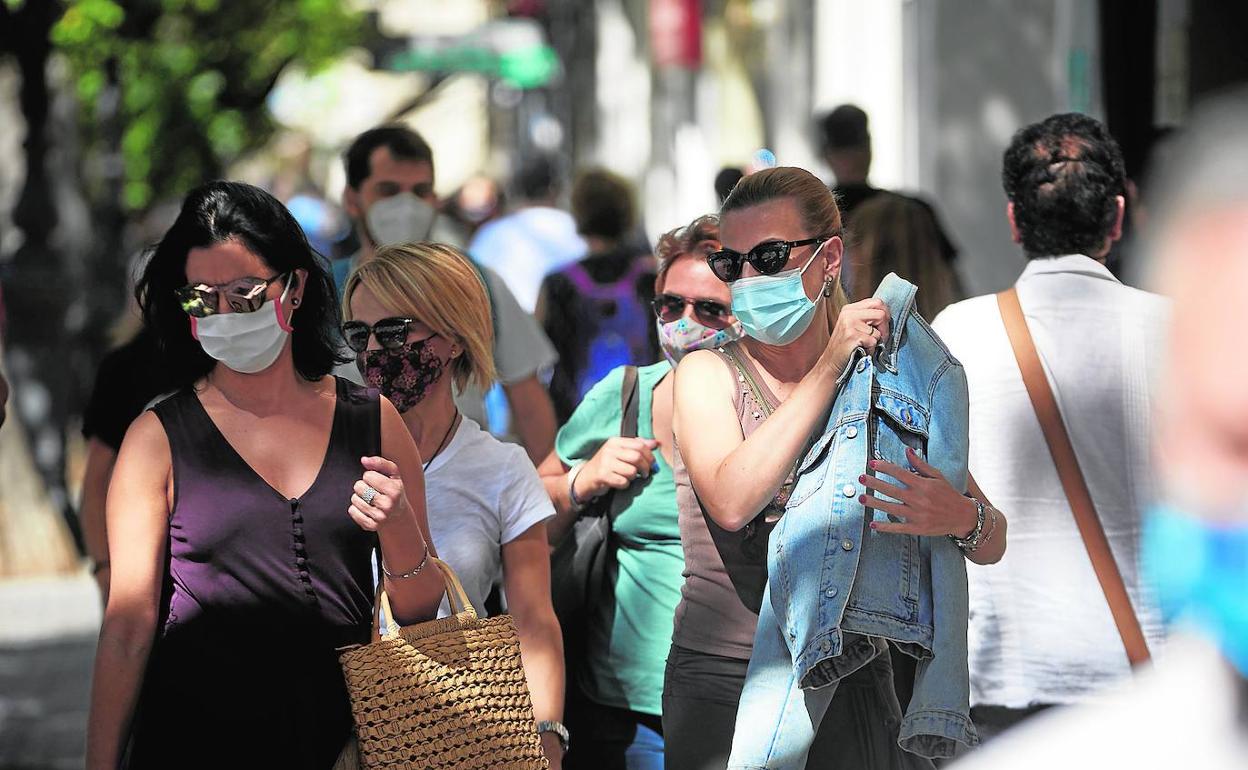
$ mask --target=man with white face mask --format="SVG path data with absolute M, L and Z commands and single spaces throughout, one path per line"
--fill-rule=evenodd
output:
M 333 263 L 335 284 L 341 291 L 351 270 L 372 258 L 377 246 L 395 243 L 437 241 L 463 248 L 463 237 L 437 214 L 432 150 L 420 135 L 406 126 L 390 125 L 368 130 L 355 139 L 344 155 L 347 179 L 343 205 L 358 231 L 362 248 L 354 256 Z M 537 374 L 555 363 L 555 351 L 533 318 L 521 308 L 503 280 L 490 269 L 478 266 L 491 300 L 495 329 L 494 362 L 511 414 L 511 429 L 535 463 L 546 456 L 553 446 L 556 427 L 553 405 Z M 483 392 L 472 386 L 457 394 L 456 401 L 462 413 L 488 426 Z M 339 375 L 359 381 L 354 363 L 340 368 Z

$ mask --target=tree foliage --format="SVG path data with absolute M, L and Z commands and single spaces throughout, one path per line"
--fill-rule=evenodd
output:
M 107 155 L 111 151 L 94 116 L 102 101 L 115 95 L 124 175 L 122 197 L 125 208 L 136 211 L 163 197 L 178 197 L 196 184 L 219 175 L 227 163 L 266 142 L 275 127 L 263 105 L 284 67 L 295 62 L 312 70 L 325 64 L 362 36 L 362 18 L 341 0 L 64 0 L 65 11 L 51 31 L 53 45 L 66 56 L 75 78 L 86 142 Z

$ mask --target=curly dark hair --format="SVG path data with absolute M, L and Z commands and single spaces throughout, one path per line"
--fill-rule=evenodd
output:
M 1031 258 L 1077 253 L 1094 255 L 1102 251 L 1117 219 L 1116 196 L 1125 195 L 1125 174 L 1123 158 L 1117 143 L 1099 121 L 1079 113 L 1066 113 L 1053 116 L 1018 130 L 1004 154 L 1002 178 L 1005 194 L 1014 207 L 1014 218 L 1025 253 Z
M 286 208 L 270 194 L 254 186 L 238 182 L 214 181 L 190 191 L 176 220 L 153 250 L 135 290 L 146 326 L 157 339 L 171 383 L 177 387 L 189 386 L 209 373 L 216 363 L 191 335 L 188 318 L 174 292 L 187 283 L 186 266 L 189 250 L 235 240 L 257 255 L 274 273 L 283 274 L 300 268 L 308 271 L 302 302 L 295 317 L 291 343 L 294 367 L 305 380 L 316 380 L 332 371 L 335 365 L 350 360 L 340 355 L 339 306 L 325 260 L 311 248 L 302 229 Z

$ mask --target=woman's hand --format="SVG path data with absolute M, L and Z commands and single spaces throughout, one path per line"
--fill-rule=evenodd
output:
M 658 442 L 652 439 L 616 437 L 607 440 L 577 474 L 575 481 L 576 499 L 585 501 L 598 497 L 613 489 L 624 490 L 636 480 L 649 476 L 656 466 L 654 451 L 658 446 Z
M 881 299 L 869 298 L 845 306 L 840 312 L 826 348 L 832 353 L 835 372 L 843 371 L 854 351 L 861 346 L 870 355 L 881 342 L 888 337 L 890 328 L 890 317 L 887 305 Z
M 903 481 L 902 487 L 891 484 L 878 478 L 864 475 L 859 480 L 864 486 L 901 502 L 894 503 L 863 495 L 858 499 L 867 507 L 903 519 L 902 522 L 871 522 L 872 529 L 882 532 L 928 536 L 951 535 L 961 538 L 969 536 L 976 527 L 978 514 L 975 502 L 952 487 L 939 470 L 926 462 L 911 449 L 907 448 L 907 459 L 915 470 L 911 471 L 882 460 L 871 460 L 868 467 Z
M 364 471 L 361 478 L 354 485 L 348 513 L 358 526 L 367 531 L 378 532 L 398 518 L 408 515 L 409 506 L 403 482 L 397 464 L 383 457 L 364 457 L 361 461 Z

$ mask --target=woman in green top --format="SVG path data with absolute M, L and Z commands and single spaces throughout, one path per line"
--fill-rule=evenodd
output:
M 568 691 L 569 729 L 574 733 L 573 747 L 565 762 L 565 768 L 663 770 L 661 707 L 665 659 L 670 648 L 674 611 L 680 597 L 683 567 L 672 460 L 672 365 L 690 350 L 721 346 L 741 336 L 740 326 L 730 312 L 730 294 L 708 267 L 705 256 L 719 248 L 717 219 L 708 215 L 662 236 L 655 248 L 659 263 L 654 304 L 659 340 L 668 360 L 638 368 L 638 438 L 620 438 L 622 366 L 594 385 L 558 434 L 555 449 L 538 468 L 558 515 L 546 524 L 551 544 L 560 542 L 588 502 L 613 490 L 626 496 L 612 524 L 608 581 L 613 595 L 594 598 L 586 659 L 574 676 L 577 687 Z

